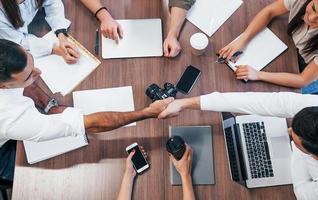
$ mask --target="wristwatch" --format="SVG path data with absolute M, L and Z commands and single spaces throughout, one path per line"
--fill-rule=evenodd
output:
M 67 29 L 59 29 L 55 31 L 55 34 L 57 38 L 59 34 L 62 33 L 67 37 L 68 37 L 68 33 Z
M 59 106 L 58 101 L 54 98 L 50 98 L 47 105 L 44 110 L 44 111 L 47 115 L 49 111 L 52 107 L 58 107 Z

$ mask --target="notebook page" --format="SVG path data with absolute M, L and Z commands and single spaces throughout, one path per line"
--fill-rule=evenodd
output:
M 135 110 L 134 106 L 133 93 L 131 85 L 126 87 L 122 87 L 102 89 L 91 90 L 77 91 L 73 92 L 73 97 L 74 107 L 82 110 L 84 114 L 89 114 L 97 112 L 105 111 L 126 112 Z M 135 126 L 137 123 L 133 123 L 126 126 Z
M 50 55 L 38 58 L 36 58 L 34 62 L 35 66 L 39 68 L 42 72 L 41 77 L 53 93 L 61 92 L 62 95 L 65 95 L 69 93 L 89 75 L 93 70 L 97 68 L 100 63 L 94 58 L 87 54 L 84 49 L 78 47 L 77 45 L 80 55 L 80 57 L 76 64 L 67 64 L 61 56 L 54 55 Z M 52 39 L 56 40 L 51 32 L 45 36 L 44 35 L 45 39 L 52 40 Z
M 163 55 L 162 38 L 162 30 L 161 19 L 136 19 L 132 20 L 116 20 L 122 26 L 124 33 L 123 38 L 119 40 L 118 44 L 113 40 L 105 38 L 106 37 L 102 36 L 102 55 L 103 59 L 117 58 L 140 57 L 148 57 L 161 56 Z
M 195 4 L 192 7 L 189 11 L 186 18 L 194 25 L 210 37 L 216 32 L 235 11 L 239 8 L 243 1 L 239 0 L 196 0 Z
M 282 42 L 270 29 L 266 28 L 253 38 L 243 50 L 243 53 L 239 58 L 235 64 L 236 65 L 248 65 L 259 71 L 261 70 L 273 60 L 277 57 L 288 48 L 287 45 Z

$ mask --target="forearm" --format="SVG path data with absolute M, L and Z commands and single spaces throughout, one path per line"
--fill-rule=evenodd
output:
M 126 125 L 131 123 L 149 118 L 156 117 L 154 114 L 148 112 L 147 108 L 139 111 L 127 112 L 103 112 L 95 113 L 88 115 L 84 116 L 84 120 L 85 128 L 88 133 L 95 133 L 109 131 Z
M 189 98 L 176 100 L 174 101 L 179 101 L 179 102 L 181 106 L 182 110 L 185 109 L 191 109 L 200 110 L 200 97 L 191 97 L 193 98 Z
M 133 187 L 134 177 L 129 175 L 126 173 L 125 173 L 122 181 L 120 190 L 118 195 L 117 200 L 129 200 L 131 199 Z
M 271 83 L 278 85 L 295 88 L 301 88 L 309 84 L 310 82 L 310 80 L 305 79 L 301 74 L 285 73 L 274 73 L 270 72 L 260 71 L 259 74 L 259 80 Z
M 171 10 L 170 22 L 168 35 L 169 37 L 169 35 L 177 38 L 179 36 L 181 29 L 186 17 L 187 11 L 187 10 L 177 7 L 172 7 Z
M 182 181 L 183 195 L 183 200 L 195 200 L 195 197 L 192 183 L 192 179 L 190 175 L 183 175 L 185 176 L 181 176 Z
M 246 29 L 241 35 L 240 37 L 242 38 L 245 44 L 247 44 L 250 40 L 267 26 L 272 19 L 273 17 L 272 15 L 268 10 L 267 6 L 266 8 L 262 9 L 253 19 Z
M 100 0 L 80 0 L 94 15 L 102 6 L 103 8 L 103 5 Z M 103 21 L 103 20 L 108 18 L 112 16 L 110 14 L 107 10 L 103 9 L 104 10 L 99 11 L 97 15 L 97 17 L 99 21 Z

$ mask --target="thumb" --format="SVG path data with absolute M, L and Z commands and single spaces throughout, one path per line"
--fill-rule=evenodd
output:
M 168 112 L 169 111 L 165 110 L 163 111 L 158 115 L 158 119 L 163 119 L 167 117 L 168 113 Z
M 164 56 L 168 56 L 169 54 L 169 46 L 165 41 L 164 46 Z
M 135 153 L 135 150 L 132 150 L 127 158 L 129 160 L 131 160 Z

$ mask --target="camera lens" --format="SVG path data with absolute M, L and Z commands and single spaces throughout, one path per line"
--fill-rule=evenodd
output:
M 157 100 L 156 95 L 157 91 L 160 90 L 159 86 L 155 84 L 151 84 L 153 85 L 148 86 L 148 88 L 147 88 L 145 93 L 148 97 L 154 101 Z

